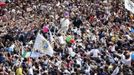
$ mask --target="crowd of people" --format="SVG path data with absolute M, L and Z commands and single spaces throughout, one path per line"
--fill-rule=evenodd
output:
M 0 7 L 0 75 L 133 75 L 134 73 L 134 18 L 134 14 L 124 8 L 124 4 L 123 0 L 11 0 L 6 2 L 6 6 Z M 39 32 L 48 40 L 53 48 L 54 52 L 53 56 L 45 55 L 35 58 L 30 57 L 22 59 L 22 46 L 27 51 L 33 51 L 33 47 L 36 36 Z M 70 35 L 73 40 L 69 41 L 67 39 Z M 49 36 L 52 32 L 53 40 L 51 40 Z M 41 50 L 36 50 L 39 51 Z

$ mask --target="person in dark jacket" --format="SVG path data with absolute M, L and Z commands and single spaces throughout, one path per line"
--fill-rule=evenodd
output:
M 82 23 L 81 19 L 77 16 L 76 18 L 75 16 L 73 23 L 75 27 L 79 28 Z
M 5 58 L 4 58 L 2 53 L 0 53 L 0 63 L 4 63 L 5 62 Z

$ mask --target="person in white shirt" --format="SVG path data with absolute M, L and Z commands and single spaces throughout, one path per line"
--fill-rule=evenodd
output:
M 132 36 L 131 38 L 130 36 L 131 35 L 125 35 L 128 40 L 133 40 Z
M 67 34 L 66 33 L 68 30 L 70 23 L 69 17 L 69 13 L 67 11 L 65 14 L 65 17 L 60 19 L 61 28 L 60 29 L 58 32 L 59 33 L 63 32 L 63 33 Z
M 126 54 L 122 54 L 121 58 L 121 62 L 126 65 L 131 66 L 131 57 L 129 53 L 124 53 Z
M 72 47 L 68 47 L 67 49 L 69 54 L 71 54 L 69 55 L 73 57 L 77 54 L 73 51 L 73 48 Z
M 14 51 L 15 45 L 16 44 L 12 44 L 8 49 L 7 47 L 8 52 L 10 52 Z
M 93 49 L 87 53 L 89 54 L 87 55 L 92 55 L 92 57 L 97 57 L 95 58 L 99 57 L 100 53 L 101 54 L 99 50 L 97 49 Z
M 110 46 L 109 47 L 109 51 L 111 52 L 115 52 L 115 44 L 113 42 L 109 42 Z
M 65 40 L 63 35 L 59 34 L 58 33 L 57 42 L 58 40 L 60 47 L 61 45 L 61 47 L 63 50 L 66 44 Z
M 64 38 L 60 33 L 58 36 L 58 40 L 61 45 L 65 44 L 65 42 Z
M 33 72 L 33 67 L 29 67 L 28 71 L 28 75 L 34 75 Z
M 91 68 L 88 64 L 86 70 L 85 68 L 85 73 L 88 75 L 90 75 Z

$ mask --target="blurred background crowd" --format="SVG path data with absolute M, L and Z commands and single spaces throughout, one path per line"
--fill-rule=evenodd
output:
M 123 0 L 6 0 L 5 5 L 1 4 L 0 9 L 0 75 L 134 75 L 134 19 L 134 15 L 130 12 L 125 9 Z M 33 47 L 36 36 L 39 31 L 50 43 L 53 48 L 54 52 L 53 56 L 45 55 L 41 56 L 33 58 L 34 57 L 25 57 L 22 61 L 22 46 L 25 51 L 33 51 Z M 50 40 L 50 31 L 52 35 L 53 40 Z

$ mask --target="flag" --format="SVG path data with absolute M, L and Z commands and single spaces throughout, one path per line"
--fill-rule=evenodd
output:
M 43 25 L 43 32 L 46 33 L 49 31 L 49 25 L 45 25 L 44 27 Z
M 117 66 L 111 75 L 117 75 L 119 72 L 119 67 Z
M 131 55 L 131 59 L 134 60 L 134 51 Z
M 33 49 L 36 50 L 38 50 L 43 53 L 51 56 L 53 55 L 53 49 L 49 42 L 50 41 L 48 41 L 39 33 L 38 33 L 35 41 Z
M 31 52 L 24 51 L 22 55 L 23 58 L 27 58 L 30 57 L 31 53 Z
M 30 57 L 31 53 L 30 51 L 26 51 L 22 45 L 22 58 L 26 58 Z
M 134 14 L 134 3 L 132 1 L 128 0 L 124 0 L 124 4 L 126 9 Z
M 38 52 L 33 51 L 30 56 L 32 58 L 37 58 L 42 56 L 44 55 Z

